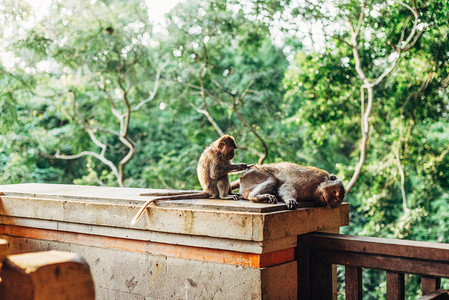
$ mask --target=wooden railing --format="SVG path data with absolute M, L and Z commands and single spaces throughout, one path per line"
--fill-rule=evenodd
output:
M 405 293 L 404 274 L 411 274 L 422 275 L 422 295 L 434 294 L 440 287 L 440 278 L 449 278 L 449 244 L 378 238 L 321 233 L 314 233 L 299 236 L 297 253 L 298 261 L 298 299 L 332 299 L 333 292 L 332 265 L 341 265 L 345 266 L 346 299 L 362 299 L 362 268 L 387 271 L 387 299 L 404 299 Z M 425 299 L 441 299 L 436 296 L 430 296 Z

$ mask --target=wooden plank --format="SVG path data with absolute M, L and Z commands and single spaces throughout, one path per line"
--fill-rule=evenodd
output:
M 387 272 L 387 300 L 404 300 L 405 298 L 405 290 L 404 275 L 403 273 L 391 272 Z
M 440 288 L 441 282 L 440 278 L 434 277 L 432 277 L 422 276 L 421 280 L 422 288 L 422 295 L 425 295 L 438 290 Z
M 449 244 L 442 243 L 424 242 L 404 240 L 390 239 L 370 237 L 322 233 L 312 233 L 304 236 L 304 240 L 312 246 L 318 248 L 322 248 L 332 250 L 346 251 L 393 256 L 438 261 L 449 261 Z
M 296 249 L 296 257 L 298 264 L 298 299 L 311 299 L 311 294 L 310 289 L 311 291 L 310 280 L 310 261 L 309 248 L 306 243 L 303 242 L 300 235 L 298 238 L 298 245 Z
M 417 274 L 419 275 L 424 274 L 435 277 L 449 277 L 449 262 L 443 262 L 425 261 L 407 258 L 392 257 L 380 255 L 369 255 L 361 253 L 344 252 L 338 251 L 311 249 L 310 251 L 317 255 L 324 263 L 341 265 L 361 268 L 365 268 L 389 271 L 411 274 Z
M 345 267 L 345 281 L 346 289 L 345 287 L 346 296 L 346 300 L 362 300 L 363 293 L 362 290 L 362 269 L 360 268 L 347 267 L 349 266 Z
M 418 299 L 419 300 L 448 300 L 449 298 L 449 291 L 447 290 L 438 290 L 425 295 L 423 297 Z
M 333 279 L 332 264 L 325 263 L 320 260 L 315 259 L 313 253 L 310 253 L 311 260 L 310 261 L 310 266 L 309 270 L 310 274 L 310 287 L 311 299 L 333 299 Z

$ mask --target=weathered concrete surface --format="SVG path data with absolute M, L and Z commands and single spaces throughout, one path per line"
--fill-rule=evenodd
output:
M 8 237 L 11 246 L 10 253 L 18 253 L 34 251 L 45 251 L 49 249 L 56 249 L 64 251 L 73 251 L 80 254 L 90 264 L 96 287 L 96 299 L 255 299 L 292 299 L 296 297 L 296 262 L 291 262 L 267 268 L 255 268 L 190 260 L 186 260 L 154 255 L 147 255 L 140 253 L 122 251 L 64 243 L 12 237 Z
M 285 204 L 257 204 L 246 201 L 213 200 L 169 201 L 151 206 L 135 226 L 131 226 L 130 222 L 140 207 L 149 198 L 138 196 L 144 189 L 91 187 L 67 185 L 23 184 L 0 186 L 0 236 L 11 242 L 11 254 L 52 249 L 77 252 L 89 262 L 95 282 L 97 299 L 186 299 L 190 298 L 213 299 L 295 299 L 297 292 L 297 271 L 294 250 L 297 244 L 297 235 L 312 231 L 335 230 L 348 224 L 348 203 L 334 209 L 320 208 L 302 208 L 291 211 L 285 210 Z
M 246 211 L 247 207 L 257 205 L 248 201 L 200 200 L 205 202 L 210 201 L 222 202 L 224 206 L 231 202 L 243 202 L 239 206 L 240 211 L 232 210 L 218 210 L 198 208 L 194 205 L 188 207 L 178 206 L 171 207 L 151 205 L 146 213 L 133 228 L 129 223 L 141 205 L 147 198 L 139 196 L 139 189 L 123 188 L 100 188 L 103 197 L 96 198 L 84 196 L 90 191 L 98 187 L 63 185 L 25 184 L 0 186 L 2 205 L 0 209 L 0 215 L 37 219 L 41 219 L 71 223 L 95 225 L 124 228 L 132 228 L 169 233 L 253 241 L 261 241 L 282 238 L 286 236 L 292 236 L 312 231 L 336 228 L 348 224 L 348 204 L 344 203 L 339 207 L 333 209 L 323 208 L 302 208 L 292 211 L 266 212 L 268 213 Z M 53 185 L 58 192 L 50 195 L 48 191 Z M 44 189 L 48 192 L 32 192 L 35 186 L 38 191 Z M 65 196 L 63 190 L 64 186 L 68 189 Z M 259 205 L 273 206 L 273 204 L 256 204 Z M 185 199 L 177 202 L 185 203 Z M 110 194 L 112 199 L 106 199 Z M 76 186 L 80 189 L 76 193 Z M 128 203 L 123 202 L 125 198 Z
M 214 247 L 218 249 L 229 250 L 251 253 L 264 253 L 294 247 L 296 246 L 297 240 L 296 236 L 279 239 L 269 240 L 263 242 L 226 239 L 211 237 L 188 235 L 182 235 L 169 233 L 141 230 L 133 230 L 128 228 L 108 227 L 96 225 L 69 223 L 59 221 L 55 222 L 50 220 L 34 219 L 20 218 L 5 216 L 0 216 L 0 224 L 11 225 L 29 228 L 35 228 L 76 233 L 83 233 L 96 236 L 110 237 L 144 241 L 150 241 L 175 245 L 183 245 L 201 247 Z
M 27 300 L 64 299 L 84 299 L 86 300 L 95 298 L 94 285 L 88 264 L 78 255 L 74 253 L 57 251 L 49 251 L 10 255 L 6 258 L 0 270 L 1 283 L 0 286 L 0 299 L 7 300 L 14 300 L 18 299 Z
M 138 194 L 145 193 L 170 191 L 161 189 L 159 190 L 150 189 L 132 188 L 106 187 L 73 185 L 55 184 L 41 184 L 27 183 L 25 184 L 1 185 L 1 190 L 5 195 L 25 197 L 52 199 L 61 199 L 102 202 L 111 203 L 138 204 L 156 197 L 141 196 Z M 164 201 L 157 204 L 159 206 L 178 207 L 176 206 L 220 210 L 234 211 L 264 212 L 277 211 L 287 209 L 284 203 L 269 205 L 241 200 L 239 201 L 212 199 L 192 199 L 194 200 L 172 201 Z

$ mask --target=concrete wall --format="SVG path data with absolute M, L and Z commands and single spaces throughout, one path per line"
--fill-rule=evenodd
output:
M 294 253 L 297 241 L 297 235 L 318 230 L 332 230 L 348 224 L 348 205 L 344 204 L 338 208 L 303 208 L 288 212 L 284 204 L 257 204 L 246 201 L 198 200 L 169 201 L 152 205 L 135 226 L 130 226 L 130 221 L 147 197 L 137 196 L 145 189 L 95 187 L 66 185 L 23 184 L 0 186 L 0 235 L 11 243 L 10 254 L 53 249 L 77 252 L 83 256 L 89 264 L 94 277 L 97 299 L 198 299 L 295 299 L 297 294 L 297 265 Z

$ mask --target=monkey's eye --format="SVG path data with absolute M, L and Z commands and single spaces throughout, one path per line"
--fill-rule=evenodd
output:
M 337 180 L 337 179 L 336 175 L 332 174 L 329 176 L 329 180 L 333 181 L 336 180 Z

